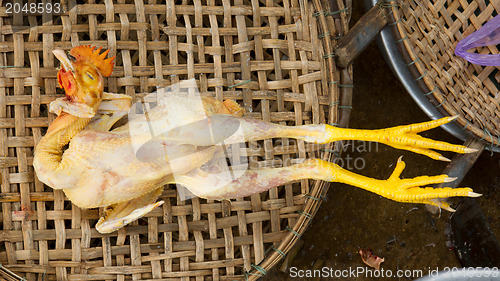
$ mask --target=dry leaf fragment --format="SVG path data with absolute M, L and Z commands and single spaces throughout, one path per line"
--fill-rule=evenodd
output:
M 381 258 L 373 254 L 373 253 L 372 249 L 360 249 L 359 252 L 364 263 L 371 267 L 375 268 L 376 270 L 380 270 L 380 265 L 383 261 L 384 263 L 384 258 Z

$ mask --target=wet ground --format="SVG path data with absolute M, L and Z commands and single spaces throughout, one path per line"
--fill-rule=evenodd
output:
M 310 227 L 302 237 L 303 245 L 291 263 L 292 268 L 282 272 L 277 265 L 263 280 L 320 280 L 319 278 L 302 278 L 294 277 L 299 270 L 319 269 L 326 267 L 332 270 L 333 274 L 352 274 L 346 278 L 322 278 L 321 280 L 413 280 L 436 269 L 443 270 L 461 266 L 448 241 L 448 226 L 450 213 L 444 210 L 440 216 L 430 214 L 423 205 L 397 203 L 360 189 L 340 184 L 333 184 L 330 188 L 326 200 L 316 215 Z M 374 43 L 354 63 L 354 88 L 353 111 L 350 123 L 350 128 L 360 128 L 373 129 L 426 121 L 430 120 L 411 98 L 386 64 Z M 427 157 L 377 144 L 368 145 L 356 142 L 351 144 L 343 154 L 345 167 L 350 164 L 351 171 L 374 178 L 385 179 L 390 175 L 399 156 L 403 155 L 407 166 L 402 176 L 407 178 L 423 175 L 440 175 L 446 166 L 445 162 L 435 161 Z M 470 186 L 477 192 L 484 194 L 479 200 L 493 230 L 500 238 L 500 155 L 484 152 L 460 186 Z M 386 275 L 392 273 L 392 278 L 383 278 L 382 272 L 353 275 L 351 271 L 371 269 L 363 264 L 357 250 L 371 247 L 375 255 L 386 258 L 381 267 Z M 457 144 L 463 143 L 440 128 L 422 134 L 422 136 Z M 358 6 L 351 22 L 356 22 L 359 17 L 360 11 Z M 398 269 L 408 276 L 396 277 Z M 452 158 L 454 153 L 444 153 L 445 157 Z

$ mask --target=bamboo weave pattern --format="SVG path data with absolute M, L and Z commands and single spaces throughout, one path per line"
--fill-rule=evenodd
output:
M 418 1 L 398 1 L 400 8 L 395 10 L 396 20 L 396 35 L 401 38 L 402 49 L 408 54 L 408 63 L 415 74 L 415 79 L 423 82 L 424 91 L 434 104 L 447 115 L 460 115 L 456 122 L 477 137 L 495 146 L 500 145 L 500 74 L 499 67 L 474 65 L 455 55 L 454 50 L 457 43 L 481 27 L 500 12 L 500 5 L 498 1 L 477 0 L 455 1 L 420 0 Z M 499 54 L 499 46 L 491 45 L 474 51 L 481 53 Z
M 0 260 L 3 266 L 31 280 L 129 280 L 170 278 L 174 280 L 214 280 L 257 279 L 283 257 L 305 229 L 319 205 L 326 188 L 323 182 L 304 181 L 277 188 L 265 193 L 229 202 L 208 201 L 196 198 L 186 201 L 179 200 L 175 187 L 166 187 L 161 198 L 165 203 L 146 217 L 117 232 L 107 235 L 99 234 L 94 228 L 100 210 L 83 210 L 71 204 L 61 191 L 54 191 L 37 180 L 32 167 L 33 149 L 55 116 L 48 113 L 48 104 L 63 93 L 56 86 L 57 61 L 51 52 L 54 48 L 68 50 L 77 45 L 91 45 L 111 50 L 109 56 L 116 56 L 116 64 L 113 74 L 106 80 L 105 91 L 128 94 L 137 100 L 154 91 L 182 80 L 195 78 L 202 94 L 222 99 L 234 99 L 246 108 L 248 116 L 289 125 L 338 122 L 340 74 L 332 58 L 334 40 L 347 30 L 347 11 L 342 0 L 329 1 L 189 0 L 145 1 L 138 0 L 100 1 L 89 0 L 86 4 L 78 4 L 62 15 L 25 16 L 22 23 L 31 27 L 13 33 L 11 17 L 0 8 L 0 147 L 1 203 Z M 291 165 L 295 159 L 303 157 L 330 157 L 332 146 L 320 147 L 290 140 L 275 139 L 251 144 L 247 154 L 253 167 Z M 332 15 L 324 12 L 331 10 L 343 11 Z

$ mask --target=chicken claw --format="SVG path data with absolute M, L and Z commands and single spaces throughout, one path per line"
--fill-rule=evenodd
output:
M 409 179 L 401 179 L 400 176 L 405 167 L 405 163 L 400 156 L 392 174 L 386 181 L 379 181 L 372 186 L 371 191 L 389 199 L 400 202 L 411 203 L 419 203 L 433 205 L 447 210 L 452 212 L 454 211 L 447 202 L 433 200 L 458 196 L 469 197 L 478 197 L 482 195 L 475 192 L 470 188 L 442 188 L 420 187 L 427 185 L 450 182 L 454 181 L 457 178 L 451 178 L 446 175 L 430 176 L 422 176 Z
M 328 127 L 328 131 L 330 135 L 329 141 L 344 140 L 357 140 L 372 141 L 382 143 L 398 149 L 401 149 L 424 155 L 436 160 L 447 161 L 451 160 L 430 149 L 435 149 L 445 151 L 450 151 L 458 153 L 471 153 L 478 150 L 460 145 L 455 145 L 422 137 L 418 133 L 435 128 L 455 120 L 458 116 L 447 117 L 427 122 L 376 130 L 367 130 L 347 129 L 332 127 Z

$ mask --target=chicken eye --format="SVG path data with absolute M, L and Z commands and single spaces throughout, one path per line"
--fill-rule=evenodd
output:
M 91 80 L 95 80 L 96 79 L 92 76 L 94 75 L 92 75 L 88 72 L 86 72 L 86 74 Z

